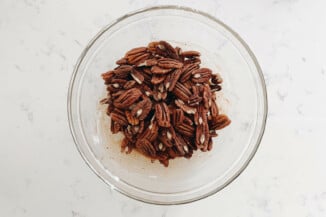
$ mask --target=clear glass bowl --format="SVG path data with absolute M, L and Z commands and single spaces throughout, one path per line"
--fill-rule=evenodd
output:
M 126 195 L 135 199 L 154 204 L 179 204 L 195 201 L 213 194 L 222 189 L 234 180 L 246 167 L 254 155 L 260 143 L 265 127 L 267 108 L 266 88 L 261 70 L 255 57 L 246 44 L 234 31 L 217 19 L 209 15 L 190 8 L 171 6 L 162 6 L 145 9 L 125 15 L 106 27 L 96 35 L 82 53 L 73 73 L 69 89 L 68 102 L 68 114 L 71 131 L 78 149 L 84 159 L 89 166 L 102 180 L 113 188 Z M 110 134 L 108 118 L 105 114 L 105 109 L 99 105 L 99 101 L 105 96 L 105 86 L 100 74 L 115 67 L 115 61 L 123 56 L 125 52 L 134 47 L 147 45 L 150 41 L 165 40 L 184 49 L 199 50 L 202 55 L 202 66 L 208 67 L 221 74 L 224 81 L 222 91 L 218 96 L 220 109 L 229 116 L 232 121 L 230 126 L 220 131 L 219 135 L 213 144 L 213 150 L 205 153 L 197 151 L 191 159 L 178 159 L 170 161 L 170 166 L 166 168 L 157 162 L 151 163 L 150 160 L 135 152 L 129 155 L 120 152 L 121 135 L 114 135 Z

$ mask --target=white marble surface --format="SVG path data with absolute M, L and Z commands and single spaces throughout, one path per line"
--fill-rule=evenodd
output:
M 44 216 L 67 217 L 138 216 L 164 217 L 181 216 L 265 217 L 269 216 L 326 217 L 326 115 L 326 23 L 326 0 L 250 0 L 246 1 L 230 0 L 190 0 L 186 1 L 172 0 L 123 0 L 71 1 L 29 0 L 0 0 L 0 7 L 0 142 L 0 216 L 7 217 L 25 216 L 38 217 Z M 127 12 L 146 6 L 162 4 L 178 4 L 194 7 L 212 14 L 226 23 L 239 33 L 250 46 L 258 58 L 266 78 L 269 100 L 269 112 L 267 128 L 260 148 L 254 159 L 242 175 L 228 187 L 218 194 L 195 203 L 177 206 L 158 206 L 143 204 L 111 191 L 85 164 L 74 146 L 68 127 L 66 109 L 66 99 L 68 84 L 73 67 L 79 55 L 92 36 L 98 32 L 101 27 Z

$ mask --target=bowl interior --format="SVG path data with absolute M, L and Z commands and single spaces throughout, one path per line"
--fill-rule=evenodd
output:
M 99 33 L 84 53 L 76 69 L 71 89 L 70 108 L 72 130 L 79 150 L 92 169 L 105 181 L 127 195 L 144 201 L 165 204 L 187 202 L 206 196 L 222 188 L 237 176 L 247 164 L 256 150 L 264 128 L 266 112 L 266 104 L 265 87 L 257 63 L 245 44 L 240 40 L 225 26 L 209 16 L 183 8 L 166 7 L 148 9 L 122 18 Z M 185 50 L 197 50 L 201 52 L 202 66 L 211 68 L 214 72 L 219 72 L 224 80 L 221 91 L 218 95 L 218 103 L 221 109 L 221 113 L 226 113 L 232 121 L 230 126 L 220 131 L 218 136 L 214 141 L 213 150 L 205 153 L 196 151 L 191 159 L 181 159 L 171 160 L 168 169 L 157 162 L 151 163 L 150 160 L 135 152 L 128 155 L 120 152 L 121 135 L 111 135 L 110 130 L 110 122 L 105 113 L 105 107 L 98 104 L 105 95 L 105 87 L 100 75 L 104 72 L 115 67 L 115 61 L 123 56 L 125 52 L 134 47 L 145 46 L 150 42 L 156 40 L 166 40 Z

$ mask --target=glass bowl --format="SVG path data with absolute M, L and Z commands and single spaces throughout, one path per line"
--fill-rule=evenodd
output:
M 70 84 L 68 98 L 68 113 L 71 132 L 79 152 L 92 170 L 106 183 L 114 189 L 128 196 L 141 201 L 157 204 L 178 204 L 190 202 L 204 198 L 219 191 L 232 182 L 246 167 L 256 152 L 264 132 L 267 110 L 266 88 L 261 70 L 255 57 L 246 44 L 234 31 L 217 19 L 205 13 L 189 8 L 173 6 L 161 6 L 141 10 L 126 15 L 118 19 L 100 31 L 84 50 L 76 65 Z M 111 135 L 109 128 L 109 119 L 105 114 L 105 109 L 98 103 L 106 95 L 104 83 L 100 74 L 115 67 L 115 61 L 124 55 L 129 49 L 140 46 L 146 46 L 150 41 L 165 40 L 186 50 L 197 50 L 201 52 L 202 66 L 208 67 L 221 74 L 224 81 L 222 90 L 218 95 L 218 101 L 222 113 L 226 113 L 232 121 L 231 125 L 219 132 L 219 136 L 213 141 L 213 149 L 209 152 L 196 151 L 191 159 L 183 158 L 172 160 L 167 168 L 157 162 L 151 163 L 149 159 L 135 152 L 128 155 L 120 152 L 121 135 Z

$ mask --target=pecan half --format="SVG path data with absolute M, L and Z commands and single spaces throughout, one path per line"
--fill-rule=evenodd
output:
M 129 124 L 134 125 L 138 125 L 139 123 L 139 119 L 136 117 L 132 115 L 130 111 L 125 111 L 125 115 L 127 119 Z
M 183 101 L 187 102 L 189 99 L 191 95 L 191 93 L 189 89 L 188 89 L 183 85 L 179 82 L 177 82 L 173 90 L 173 92 L 177 97 Z
M 175 104 L 185 112 L 185 113 L 190 114 L 195 114 L 196 110 L 196 108 L 185 105 L 185 104 L 182 100 L 178 99 L 179 100 L 175 100 Z
M 206 83 L 210 80 L 212 73 L 212 71 L 210 69 L 206 68 L 201 68 L 199 69 L 198 69 L 192 72 L 192 81 L 196 83 Z
M 163 59 L 159 59 L 157 65 L 162 68 L 168 69 L 175 68 L 182 68 L 183 64 L 183 63 L 177 60 L 169 58 L 161 58 Z
M 139 89 L 135 88 L 133 88 L 128 90 L 127 90 L 116 99 L 113 104 L 118 108 L 126 108 L 133 104 L 133 103 L 137 101 L 142 94 L 142 93 Z
M 164 102 L 160 102 L 155 105 L 155 116 L 157 120 L 159 126 L 164 127 L 170 127 L 170 113 L 168 107 Z
M 176 130 L 181 134 L 188 137 L 192 137 L 194 134 L 195 130 L 194 126 L 189 125 L 185 123 L 179 123 L 179 124 L 175 126 Z
M 200 52 L 196 51 L 183 51 L 185 52 L 181 52 L 181 56 L 186 57 L 184 58 L 188 58 L 199 57 L 200 56 Z
M 111 114 L 110 115 L 112 120 L 117 123 L 121 125 L 119 126 L 123 126 L 128 125 L 128 122 L 123 112 L 121 113 L 117 111 L 119 110 L 115 109 L 111 112 Z
M 199 66 L 200 65 L 192 63 L 194 64 L 189 64 L 185 65 L 182 69 L 182 74 L 180 78 L 180 82 L 183 83 L 191 78 L 193 71 L 197 70 L 198 68 L 199 70 Z
M 213 118 L 210 124 L 210 129 L 217 130 L 219 130 L 229 125 L 231 123 L 230 119 L 225 115 L 221 114 L 216 117 L 213 117 Z
M 154 147 L 151 142 L 146 139 L 147 138 L 143 138 L 138 140 L 137 139 L 136 146 L 137 150 L 138 150 L 144 154 L 145 155 L 149 157 L 155 157 L 156 153 L 156 151 Z
M 139 84 L 142 84 L 143 80 L 144 82 L 144 77 L 143 73 L 142 73 L 139 71 L 135 69 L 133 69 L 131 73 L 131 75 L 135 81 Z
M 178 57 L 177 52 L 173 46 L 167 42 L 165 41 L 160 41 L 158 45 L 158 48 L 166 52 L 167 56 L 172 57 L 170 58 L 177 59 Z
M 167 75 L 164 81 L 165 88 L 169 91 L 172 92 L 174 88 L 182 73 L 182 70 L 181 69 L 177 69 L 175 70 L 171 73 Z
M 140 120 L 144 120 L 148 115 L 152 108 L 152 102 L 147 98 L 146 98 L 136 104 L 136 105 L 131 111 L 131 115 L 139 119 Z
M 166 78 L 166 76 L 164 75 L 153 75 L 152 80 L 151 78 L 151 83 L 155 85 L 158 84 L 162 83 Z

